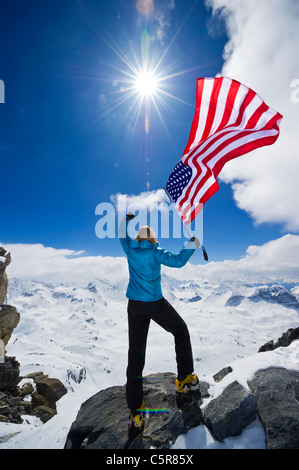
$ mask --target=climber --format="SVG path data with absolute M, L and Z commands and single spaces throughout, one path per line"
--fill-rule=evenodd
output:
M 129 212 L 119 226 L 119 238 L 123 249 L 127 256 L 129 268 L 129 282 L 126 294 L 128 301 L 128 321 L 129 343 L 126 390 L 126 397 L 132 423 L 136 428 L 141 428 L 143 423 L 145 408 L 143 396 L 142 373 L 145 362 L 145 352 L 150 320 L 153 320 L 167 331 L 173 334 L 175 343 L 176 358 L 178 375 L 175 382 L 176 392 L 181 393 L 198 388 L 199 381 L 197 375 L 193 373 L 193 358 L 189 332 L 185 322 L 163 296 L 161 288 L 161 264 L 179 269 L 185 265 L 200 244 L 199 240 L 193 237 L 177 255 L 159 247 L 153 231 L 150 227 L 145 226 L 140 228 L 134 241 L 128 234 L 128 224 L 135 216 Z

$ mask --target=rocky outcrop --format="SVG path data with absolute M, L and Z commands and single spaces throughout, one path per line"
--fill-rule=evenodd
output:
M 0 339 L 4 342 L 5 346 L 8 342 L 14 329 L 15 329 L 18 324 L 20 319 L 20 315 L 19 314 L 14 306 L 7 305 L 4 305 L 0 306 Z
M 224 389 L 223 393 L 217 398 L 211 401 L 204 409 L 204 420 L 205 424 L 210 430 L 217 440 L 221 442 L 228 437 L 233 436 L 237 436 L 255 419 L 257 411 L 257 398 L 236 381 L 234 381 Z
M 7 275 L 5 271 L 6 267 L 10 264 L 11 260 L 11 255 L 2 247 L 0 247 L 0 338 L 4 343 L 5 346 L 9 340 L 11 336 L 12 332 L 19 322 L 20 317 L 15 307 L 8 305 L 3 305 L 6 297 L 8 284 Z
M 257 398 L 258 413 L 265 430 L 268 449 L 299 449 L 299 372 L 281 368 L 271 368 L 263 370 L 256 374 L 252 381 L 249 382 L 249 386 L 252 392 Z
M 0 266 L 0 305 L 2 305 L 4 303 L 7 291 L 8 285 L 8 281 L 6 273 L 3 269 L 2 271 Z
M 21 380 L 19 375 L 20 371 L 20 364 L 16 361 L 15 357 L 5 357 L 4 363 L 0 363 L 0 391 L 9 390 L 14 388 L 19 382 Z
M 5 271 L 6 267 L 10 264 L 11 260 L 11 255 L 2 247 L 0 247 L 0 306 L 4 303 L 7 291 L 8 284 L 7 275 Z
M 50 378 L 47 376 L 35 379 L 37 394 L 35 397 L 35 401 L 39 396 L 43 397 L 43 406 L 47 406 L 51 408 L 56 409 L 56 402 L 63 396 L 68 392 L 66 388 L 59 379 L 55 378 Z
M 288 332 L 283 333 L 281 337 L 275 342 L 272 340 L 269 341 L 259 348 L 258 352 L 263 352 L 273 350 L 279 347 L 286 347 L 290 345 L 294 340 L 299 339 L 299 327 L 295 328 L 291 328 L 286 331 Z
M 6 382 L 7 388 L 0 392 L 0 421 L 5 422 L 22 423 L 23 419 L 21 415 L 33 415 L 39 417 L 44 424 L 50 419 L 57 413 L 56 406 L 56 402 L 68 391 L 59 379 L 46 377 L 42 372 L 31 373 L 24 377 L 19 377 L 19 366 L 11 368 L 16 372 L 13 377 L 15 382 Z M 0 383 L 3 388 L 4 383 L 1 378 L 1 364 L 0 366 Z M 21 386 L 17 385 L 22 379 L 23 384 Z
M 20 316 L 15 307 L 8 305 L 0 305 L 0 421 L 4 422 L 23 423 L 22 414 L 34 415 L 40 418 L 43 423 L 52 418 L 57 412 L 56 407 L 56 402 L 68 391 L 61 381 L 55 378 L 50 378 L 41 372 L 33 373 L 25 377 L 20 377 L 20 365 L 15 357 L 11 357 L 5 356 L 4 346 L 7 345 L 13 331 L 20 321 Z M 11 263 L 11 256 L 4 248 L 0 247 L 0 304 L 4 302 L 6 296 L 8 284 L 5 268 Z M 24 383 L 20 387 L 19 384 L 22 379 Z
M 155 374 L 144 378 L 145 402 L 150 409 L 142 432 L 129 427 L 129 416 L 126 403 L 124 386 L 115 386 L 99 392 L 83 403 L 76 418 L 69 431 L 65 445 L 65 449 L 143 449 L 150 448 L 165 449 L 170 448 L 179 435 L 200 424 L 207 426 L 217 440 L 222 441 L 228 437 L 239 435 L 258 416 L 265 429 L 267 449 L 299 449 L 299 372 L 286 369 L 270 368 L 258 372 L 248 385 L 250 390 L 235 381 L 229 384 L 218 397 L 209 401 L 205 407 L 202 399 L 208 396 L 209 384 L 200 382 L 200 390 L 181 396 L 176 396 L 174 384 L 175 375 L 170 373 L 166 374 Z
M 179 435 L 198 425 L 202 422 L 202 413 L 200 408 L 203 396 L 207 395 L 208 384 L 201 382 L 201 390 L 184 397 L 176 396 L 174 387 L 175 375 L 171 373 L 154 374 L 144 378 L 144 393 L 146 405 L 149 411 L 143 432 L 138 432 L 133 428 L 129 428 L 129 415 L 125 395 L 125 386 L 115 386 L 101 391 L 82 404 L 79 413 L 68 434 L 65 449 L 148 449 L 152 447 L 160 449 L 169 448 Z
M 220 382 L 225 376 L 233 371 L 234 370 L 230 367 L 232 366 L 229 366 L 225 367 L 215 374 L 213 376 L 214 381 L 216 382 Z
M 17 362 L 15 357 L 5 357 L 5 347 L 9 340 L 14 329 L 19 322 L 20 316 L 15 307 L 8 305 L 2 305 L 6 297 L 8 284 L 7 277 L 5 270 L 12 260 L 9 252 L 8 254 L 3 247 L 0 247 L 0 389 L 1 397 L 0 405 L 3 401 L 3 397 L 5 396 L 5 392 L 14 389 L 20 380 L 19 374 L 20 370 L 20 364 Z M 0 421 L 5 410 L 9 413 L 9 404 L 5 402 L 3 406 L 0 407 Z

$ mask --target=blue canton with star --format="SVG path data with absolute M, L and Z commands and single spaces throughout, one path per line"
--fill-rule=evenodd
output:
M 192 169 L 187 165 L 180 161 L 174 168 L 171 173 L 168 180 L 165 188 L 168 194 L 175 203 L 181 195 L 184 189 L 188 184 L 192 176 Z

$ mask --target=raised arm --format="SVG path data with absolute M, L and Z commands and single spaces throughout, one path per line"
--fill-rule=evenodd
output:
M 174 254 L 166 250 L 161 248 L 157 248 L 155 255 L 159 263 L 169 267 L 180 268 L 184 266 L 188 261 L 197 248 L 201 245 L 197 239 L 193 240 L 192 238 L 178 254 Z
M 132 213 L 128 213 L 124 219 L 122 221 L 119 226 L 118 235 L 121 245 L 123 249 L 126 254 L 128 253 L 129 243 L 131 239 L 128 233 L 128 225 L 129 221 L 133 219 L 135 217 Z

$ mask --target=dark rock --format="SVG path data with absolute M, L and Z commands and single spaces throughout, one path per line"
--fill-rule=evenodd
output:
M 34 391 L 33 385 L 29 382 L 27 382 L 20 388 L 19 389 L 19 395 L 20 397 L 24 397 L 26 395 L 33 393 Z
M 249 392 L 241 385 L 236 380 L 226 387 L 220 396 L 208 403 L 204 410 L 204 423 L 218 440 L 221 441 L 230 436 L 236 436 L 240 434 L 246 426 L 247 426 L 255 419 L 257 411 L 257 400 L 255 396 Z
M 97 292 L 96 286 L 91 282 L 89 282 L 88 286 L 87 284 L 87 289 L 91 292 L 96 294 Z
M 0 269 L 0 304 L 1 306 L 4 302 L 6 297 L 8 285 L 8 280 L 7 275 L 5 271 Z
M 3 247 L 0 247 L 0 256 L 5 258 L 5 260 L 4 261 L 0 261 L 0 270 L 2 270 L 6 268 L 10 263 L 11 261 L 11 254 L 6 251 Z
M 229 298 L 226 303 L 226 306 L 236 306 L 240 305 L 243 300 L 245 297 L 242 295 L 234 295 Z
M 44 377 L 44 378 L 36 380 L 36 386 L 38 394 L 39 394 L 45 397 L 53 408 L 56 409 L 56 403 L 61 397 L 67 393 L 67 389 L 59 379 L 54 378 Z
M 134 428 L 129 428 L 129 415 L 125 395 L 125 386 L 114 386 L 99 392 L 82 404 L 76 419 L 72 425 L 67 437 L 65 448 L 70 449 L 144 449 L 152 447 L 160 449 L 169 448 L 179 435 L 198 425 L 202 422 L 202 414 L 200 407 L 202 402 L 200 391 L 191 392 L 187 395 L 177 397 L 174 384 L 176 376 L 170 372 L 165 374 L 154 374 L 150 376 L 144 377 L 144 395 L 146 407 L 152 410 L 145 422 L 144 430 L 139 431 Z
M 23 412 L 27 414 L 31 414 L 32 412 L 33 407 L 32 402 L 23 400 L 19 402 L 19 411 L 23 413 Z
M 215 382 L 219 382 L 227 375 L 233 371 L 234 370 L 230 367 L 232 366 L 227 366 L 222 369 L 214 375 L 213 376 L 213 380 L 214 378 Z
M 201 300 L 203 298 L 198 294 L 196 294 L 196 295 L 188 300 L 190 302 L 196 302 Z
M 203 381 L 199 381 L 199 390 L 202 398 L 205 398 L 210 396 L 209 391 L 208 393 L 209 388 L 209 384 L 208 383 Z
M 25 414 L 34 415 L 40 418 L 43 423 L 47 422 L 50 419 L 57 413 L 56 408 L 56 402 L 66 391 L 66 389 L 62 383 L 57 379 L 51 379 L 40 373 L 32 373 L 25 377 L 32 379 L 33 378 L 43 380 L 41 387 L 49 399 L 35 391 L 31 382 L 27 382 L 21 387 L 15 386 L 12 388 L 6 388 L 4 392 L 0 392 L 0 421 L 16 423 L 22 423 L 22 419 L 21 414 Z M 23 400 L 22 398 L 27 395 L 31 396 L 31 400 Z M 23 377 L 19 377 L 19 380 Z
M 7 398 L 5 394 L 1 397 L 0 406 L 0 421 L 4 422 L 21 423 L 23 421 L 20 415 L 19 410 L 19 400 L 18 402 L 14 401 L 11 401 L 10 397 Z
M 299 449 L 299 372 L 282 368 L 270 368 L 258 372 L 248 384 L 253 393 L 256 395 L 258 403 L 258 413 L 265 429 L 268 449 Z
M 0 406 L 0 414 L 5 415 L 9 414 L 11 410 L 11 408 L 7 405 L 2 405 L 4 406 Z
M 4 343 L 2 339 L 0 339 L 0 364 L 3 364 L 5 361 L 5 347 Z
M 17 408 L 15 407 L 14 406 L 11 410 L 11 413 L 9 417 L 10 418 L 10 422 L 14 423 L 19 424 L 23 422 L 23 419 L 22 419 L 20 414 Z
M 0 308 L 0 339 L 2 339 L 5 345 L 7 344 L 15 327 L 18 325 L 20 319 L 20 315 L 19 314 L 14 306 L 6 305 L 2 305 Z
M 13 397 L 15 396 L 8 396 L 10 395 L 6 396 L 6 402 L 11 406 L 18 406 L 21 401 L 21 397 L 17 396 Z
M 275 349 L 274 346 L 274 340 L 271 340 L 269 341 L 259 348 L 258 352 L 263 352 L 270 351 L 274 349 Z
M 273 350 L 279 347 L 286 347 L 290 345 L 294 340 L 299 339 L 299 327 L 295 328 L 291 328 L 286 331 L 288 332 L 283 333 L 281 337 L 275 342 L 272 340 L 266 343 L 262 346 L 259 348 L 258 352 L 263 352 Z
M 10 264 L 11 260 L 11 256 L 9 252 L 8 254 L 5 249 L 2 247 L 0 247 L 0 255 L 1 259 L 3 256 L 4 260 L 4 261 L 0 260 L 0 304 L 1 306 L 4 302 L 6 296 L 8 284 L 8 281 L 7 276 L 5 271 L 6 267 Z
M 30 373 L 25 376 L 24 375 L 24 379 L 31 379 L 35 381 L 46 377 L 42 371 L 40 371 L 36 372 Z
M 57 411 L 54 409 L 44 405 L 34 408 L 32 414 L 38 417 L 44 423 L 45 423 L 50 420 L 53 416 L 57 414 Z
M 37 393 L 38 392 L 34 392 L 31 394 L 32 400 L 32 407 L 35 408 L 39 406 L 50 406 L 50 404 L 48 400 L 43 396 Z
M 98 393 L 82 404 L 78 414 L 69 431 L 65 445 L 65 449 L 145 449 L 149 448 L 168 449 L 180 435 L 203 422 L 211 431 L 215 438 L 222 441 L 228 437 L 238 435 L 259 415 L 267 436 L 267 449 L 299 449 L 299 372 L 278 368 L 273 368 L 257 373 L 249 384 L 252 393 L 235 381 L 226 387 L 220 396 L 209 402 L 202 413 L 202 393 L 208 396 L 208 384 L 201 382 L 199 391 L 181 396 L 176 396 L 174 385 L 175 375 L 170 373 L 164 374 L 155 374 L 144 378 L 144 391 L 146 407 L 151 410 L 141 431 L 129 427 L 129 416 L 125 396 L 125 386 L 111 387 Z M 230 371 L 229 367 L 224 369 L 219 376 Z
M 35 380 L 38 392 L 34 392 L 34 388 L 31 382 L 26 383 L 21 387 L 16 387 L 22 378 L 19 374 L 20 365 L 15 358 L 5 357 L 5 346 L 8 342 L 14 329 L 19 324 L 20 316 L 15 307 L 7 305 L 1 305 L 4 301 L 7 292 L 8 282 L 5 269 L 11 261 L 10 255 L 4 248 L 0 247 L 0 421 L 16 423 L 22 423 L 22 419 L 20 413 L 34 414 L 40 418 L 42 422 L 46 422 L 56 414 L 56 402 L 68 391 L 60 380 L 50 378 L 41 372 L 29 373 L 26 378 Z M 31 401 L 23 400 L 21 398 L 27 395 L 31 395 Z M 31 296 L 32 292 L 27 294 Z
M 76 370 L 67 370 L 67 375 L 68 379 L 72 379 L 75 383 L 81 383 L 81 381 L 86 379 L 86 371 L 85 367 L 81 367 L 83 368 L 79 368 Z
M 15 357 L 5 357 L 5 362 L 0 364 L 0 390 L 10 390 L 16 386 L 20 382 L 21 378 L 19 374 L 20 364 L 16 361 Z

